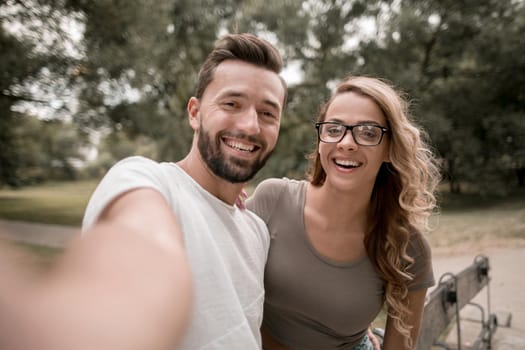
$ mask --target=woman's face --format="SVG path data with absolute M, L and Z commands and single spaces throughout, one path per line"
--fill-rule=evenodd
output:
M 347 127 L 345 136 L 339 142 L 327 143 L 320 141 L 319 146 L 319 152 L 321 164 L 326 174 L 326 183 L 334 186 L 341 190 L 367 190 L 371 192 L 378 172 L 382 163 L 389 161 L 388 150 L 388 135 L 384 134 L 379 145 L 371 146 L 358 145 L 351 132 Z M 368 136 L 368 125 L 387 127 L 386 118 L 377 104 L 370 98 L 355 92 L 346 92 L 338 95 L 334 98 L 328 108 L 324 122 L 337 122 L 348 126 L 355 125 L 363 125 L 360 143 L 365 143 Z M 372 128 L 373 132 L 382 132 L 378 129 Z M 358 133 L 358 128 L 354 128 L 354 133 Z

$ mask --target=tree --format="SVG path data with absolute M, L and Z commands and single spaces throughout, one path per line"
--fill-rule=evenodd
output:
M 361 71 L 387 77 L 406 90 L 415 101 L 413 112 L 422 118 L 421 122 L 426 126 L 443 160 L 451 191 L 460 193 L 462 182 L 477 185 L 479 191 L 490 191 L 504 193 L 509 189 L 508 173 L 511 169 L 503 166 L 510 155 L 508 147 L 502 147 L 506 139 L 518 137 L 524 131 L 513 119 L 525 115 L 523 98 L 519 92 L 524 90 L 524 62 L 521 53 L 523 43 L 520 34 L 523 30 L 523 2 L 487 0 L 479 1 L 407 1 L 401 1 L 398 8 L 392 8 L 382 38 L 363 43 L 361 47 L 362 63 Z
M 245 15 L 240 27 L 246 30 L 253 28 L 269 32 L 278 38 L 277 43 L 289 63 L 294 63 L 300 66 L 304 76 L 303 80 L 289 88 L 288 105 L 282 122 L 279 140 L 275 154 L 270 160 L 268 165 L 259 173 L 258 178 L 273 176 L 303 177 L 308 163 L 306 157 L 314 148 L 316 137 L 314 122 L 321 104 L 326 101 L 335 82 L 354 72 L 358 56 L 351 43 L 360 35 L 363 17 L 374 16 L 387 1 L 345 1 L 341 0 L 319 1 L 310 0 L 300 1 L 286 1 L 270 0 L 251 2 L 251 7 L 242 9 Z
M 87 144 L 87 140 L 84 135 L 80 135 L 75 125 L 70 122 L 63 122 L 59 120 L 41 120 L 31 116 L 15 114 L 10 130 L 12 134 L 11 143 L 17 150 L 17 161 L 16 172 L 13 174 L 17 181 L 18 185 L 26 185 L 51 179 L 58 180 L 73 180 L 77 178 L 79 165 L 84 161 L 84 148 Z
M 11 0 L 0 3 L 0 71 L 2 75 L 0 82 L 0 147 L 2 151 L 0 155 L 0 185 L 18 186 L 22 182 L 19 177 L 23 151 L 15 145 L 16 134 L 14 130 L 20 123 L 15 112 L 15 108 L 22 109 L 33 106 L 46 107 L 54 114 L 64 109 L 65 101 L 70 98 L 68 70 L 74 60 L 65 50 L 70 42 L 68 36 L 63 28 L 64 21 L 68 18 L 69 14 L 65 13 L 60 1 L 54 2 L 39 0 L 18 1 Z
M 287 64 L 299 67 L 304 79 L 290 88 L 276 152 L 259 176 L 303 176 L 307 163 L 305 157 L 313 148 L 316 138 L 313 122 L 321 104 L 326 100 L 337 81 L 350 74 L 366 74 L 388 79 L 408 94 L 413 102 L 411 112 L 426 129 L 442 159 L 451 190 L 460 193 L 463 184 L 473 184 L 481 191 L 486 188 L 502 193 L 509 190 L 512 176 L 524 183 L 524 124 L 525 59 L 522 54 L 525 23 L 524 2 L 520 0 L 468 0 L 459 2 L 452 0 L 374 0 L 242 0 L 144 0 L 129 2 L 118 0 L 101 0 L 94 2 L 79 0 L 40 0 L 18 1 L 12 0 L 0 5 L 0 9 L 10 9 L 1 18 L 4 24 L 13 17 L 31 27 L 41 18 L 48 33 L 55 33 L 55 45 L 39 46 L 34 40 L 4 32 L 0 33 L 0 43 L 8 46 L 12 56 L 0 57 L 0 67 L 14 66 L 2 83 L 2 92 L 10 97 L 0 101 L 0 108 L 10 112 L 20 98 L 49 101 L 42 92 L 48 90 L 63 99 L 79 100 L 74 121 L 83 133 L 99 130 L 110 130 L 115 136 L 107 136 L 115 150 L 139 151 L 125 145 L 140 144 L 147 148 L 147 153 L 162 160 L 177 160 L 187 152 L 193 135 L 186 121 L 186 102 L 192 94 L 198 68 L 220 34 L 228 32 L 254 32 L 270 40 L 282 51 Z M 73 20 L 77 31 L 82 33 L 82 39 L 75 42 L 77 55 L 63 55 L 64 48 L 71 40 L 59 30 L 65 19 Z M 8 145 L 9 129 L 0 130 L 0 142 L 6 145 L 2 164 L 16 164 L 16 149 Z M 102 146 L 107 161 L 114 159 L 105 142 Z M 39 95 L 28 95 L 31 86 L 41 86 Z M 11 125 L 4 116 L 10 113 L 4 112 L 0 123 Z M 78 91 L 78 99 L 71 98 Z
M 156 141 L 160 158 L 167 160 L 179 159 L 189 149 L 191 133 L 186 120 L 186 101 L 191 96 L 199 65 L 215 41 L 225 19 L 232 16 L 236 2 L 228 0 L 172 1 L 165 0 L 132 2 L 110 1 L 84 2 L 70 1 L 70 6 L 76 11 L 83 12 L 85 19 L 85 34 L 86 58 L 81 75 L 84 85 L 81 97 L 82 105 L 75 118 L 79 125 L 96 128 L 104 126 L 125 132 L 132 138 L 142 135 Z
M 27 77 L 34 74 L 34 63 L 30 60 L 25 62 L 19 57 L 26 57 L 31 50 L 30 45 L 23 43 L 6 33 L 0 25 L 0 51 L 3 53 L 0 59 L 0 72 L 2 72 L 2 77 L 0 80 L 0 149 L 3 149 L 0 153 L 0 186 L 6 184 L 14 186 L 18 184 L 16 176 L 18 159 L 17 149 L 13 143 L 13 132 L 11 127 L 15 121 L 11 112 L 11 107 L 18 101 L 18 97 L 10 93 L 9 89 L 15 82 L 22 81 Z

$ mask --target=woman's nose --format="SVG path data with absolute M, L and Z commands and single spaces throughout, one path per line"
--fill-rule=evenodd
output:
M 347 130 L 345 135 L 344 136 L 338 143 L 338 147 L 340 147 L 346 149 L 355 149 L 359 146 L 358 145 L 355 140 L 351 131 L 352 130 Z

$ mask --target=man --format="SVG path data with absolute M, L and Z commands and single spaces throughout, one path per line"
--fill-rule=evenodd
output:
M 59 269 L 38 295 L 33 294 L 32 309 L 53 311 L 49 318 L 30 310 L 35 316 L 30 323 L 33 338 L 61 349 L 217 349 L 240 350 L 261 349 L 260 330 L 264 294 L 263 273 L 269 241 L 266 225 L 251 212 L 241 210 L 234 205 L 245 182 L 251 179 L 267 160 L 276 144 L 282 111 L 286 97 L 286 87 L 281 77 L 282 60 L 276 49 L 267 42 L 249 34 L 226 35 L 217 43 L 200 70 L 195 95 L 187 104 L 190 125 L 195 132 L 190 153 L 178 163 L 159 163 L 140 157 L 131 157 L 116 164 L 99 184 L 88 205 L 83 223 L 84 237 L 68 249 Z

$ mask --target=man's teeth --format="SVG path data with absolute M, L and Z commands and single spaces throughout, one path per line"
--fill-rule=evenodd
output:
M 340 166 L 349 168 L 352 167 L 358 167 L 360 164 L 358 162 L 347 160 L 335 160 L 335 163 Z
M 243 151 L 250 152 L 254 150 L 256 148 L 252 145 L 248 145 L 240 142 L 228 142 L 227 145 L 238 150 Z

